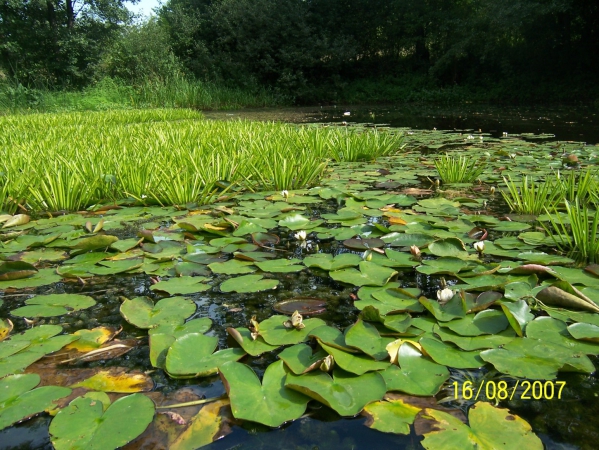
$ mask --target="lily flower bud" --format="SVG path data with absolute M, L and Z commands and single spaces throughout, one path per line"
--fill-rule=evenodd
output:
M 439 303 L 444 304 L 446 303 L 453 298 L 454 294 L 454 291 L 448 288 L 445 288 L 445 289 L 437 291 L 437 296 Z
M 474 249 L 480 254 L 482 255 L 484 251 L 485 246 L 484 241 L 478 241 L 473 244 Z

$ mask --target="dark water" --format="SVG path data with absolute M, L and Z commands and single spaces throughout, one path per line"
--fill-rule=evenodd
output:
M 293 122 L 335 122 L 387 124 L 393 127 L 406 127 L 418 129 L 460 130 L 471 129 L 500 136 L 505 132 L 512 134 L 528 133 L 541 134 L 553 134 L 558 141 L 581 141 L 590 144 L 599 144 L 599 108 L 590 106 L 539 106 L 511 107 L 488 105 L 466 105 L 453 106 L 409 105 L 384 106 L 380 105 L 367 106 L 337 105 L 338 106 L 265 109 L 249 109 L 241 111 L 217 111 L 204 112 L 208 118 L 221 119 L 246 118 L 256 120 L 273 120 Z M 344 115 L 348 111 L 350 115 Z

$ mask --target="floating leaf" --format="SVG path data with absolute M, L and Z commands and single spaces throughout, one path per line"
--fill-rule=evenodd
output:
M 356 323 L 350 326 L 345 333 L 345 341 L 347 345 L 358 349 L 377 360 L 384 360 L 387 356 L 386 345 L 394 339 L 386 338 L 382 338 L 374 325 L 364 321 L 360 318 Z
M 532 450 L 542 450 L 544 446 L 540 439 L 533 433 L 529 424 L 518 416 L 513 415 L 506 409 L 496 408 L 485 402 L 478 402 L 469 411 L 469 420 L 470 426 L 463 424 L 460 420 L 449 414 L 435 409 L 425 409 L 425 415 L 435 421 L 435 426 L 432 431 L 424 434 L 423 447 L 427 449 L 434 450 L 445 448 L 452 448 L 465 450 L 507 448 L 524 448 Z
M 202 283 L 210 278 L 203 277 L 175 277 L 166 281 L 162 281 L 152 286 L 150 290 L 157 290 L 166 292 L 171 295 L 180 294 L 185 295 L 194 293 L 203 292 L 211 288 L 212 286 Z
M 304 265 L 297 265 L 302 261 L 295 259 L 274 259 L 269 261 L 259 262 L 254 263 L 264 272 L 283 273 L 287 273 L 298 272 L 304 269 Z
M 576 323 L 567 327 L 568 331 L 575 339 L 586 340 L 594 342 L 599 342 L 599 326 L 586 323 Z
M 267 367 L 261 384 L 255 373 L 246 365 L 235 362 L 230 362 L 222 365 L 219 371 L 229 395 L 232 411 L 235 418 L 248 420 L 276 428 L 287 421 L 294 420 L 302 416 L 306 408 L 309 398 L 285 386 L 286 373 L 283 361 L 279 361 Z
M 478 336 L 484 334 L 495 334 L 506 329 L 510 325 L 503 311 L 491 310 L 480 311 L 478 314 L 469 314 L 465 317 L 457 320 L 453 320 L 444 324 L 446 326 L 454 332 L 463 336 Z
M 534 338 L 559 345 L 569 349 L 571 352 L 592 355 L 599 355 L 599 344 L 591 342 L 577 341 L 571 337 L 564 322 L 550 317 L 539 317 L 527 324 L 526 331 L 527 337 Z
M 120 398 L 113 403 L 104 411 L 104 404 L 92 397 L 85 396 L 76 398 L 67 407 L 60 410 L 50 425 L 51 442 L 56 450 L 112 450 L 123 446 L 143 433 L 154 417 L 154 403 L 148 398 L 141 394 L 134 394 Z
M 155 367 L 164 368 L 166 356 L 168 349 L 174 342 L 178 338 L 190 333 L 205 333 L 211 328 L 212 322 L 210 318 L 200 318 L 191 320 L 182 325 L 164 324 L 158 326 L 150 330 L 150 362 Z
M 523 300 L 519 300 L 515 302 L 506 302 L 501 304 L 502 309 L 512 327 L 521 338 L 522 336 L 527 324 L 534 319 L 534 315 L 530 311 L 529 305 Z
M 386 387 L 383 378 L 377 373 L 369 373 L 359 376 L 352 375 L 342 371 L 334 371 L 333 377 L 323 371 L 313 371 L 306 374 L 300 375 L 288 374 L 285 381 L 285 386 L 298 391 L 328 406 L 343 416 L 353 416 L 359 413 L 367 404 L 381 399 L 385 393 Z
M 357 375 L 361 375 L 367 372 L 382 370 L 386 369 L 389 365 L 389 362 L 383 361 L 377 361 L 367 356 L 360 354 L 353 354 L 334 347 L 330 347 L 320 341 L 320 344 L 327 353 L 333 356 L 335 363 L 341 368 L 346 371 Z
M 428 356 L 429 356 L 437 363 L 446 366 L 461 369 L 474 369 L 482 367 L 486 363 L 479 357 L 479 351 L 467 352 L 435 339 L 429 338 L 423 338 L 418 341 Z
M 122 393 L 130 393 L 148 391 L 152 390 L 154 386 L 152 379 L 147 375 L 140 372 L 134 373 L 127 373 L 114 368 L 100 371 L 91 377 L 75 384 L 69 387 L 75 388 L 80 387 L 95 391 Z
M 240 274 L 245 274 L 254 272 L 257 270 L 253 263 L 248 261 L 242 261 L 238 259 L 234 259 L 224 262 L 218 262 L 207 265 L 213 273 L 218 274 L 227 274 L 231 275 Z
M 414 423 L 414 420 L 421 409 L 415 406 L 405 403 L 399 399 L 395 400 L 391 399 L 371 403 L 365 407 L 363 413 L 368 419 L 364 424 L 370 428 L 375 429 L 383 432 L 399 434 L 410 434 L 410 425 Z
M 466 249 L 465 245 L 460 239 L 456 238 L 448 238 L 433 242 L 428 245 L 428 250 L 434 255 L 442 257 L 453 257 L 461 259 L 465 259 L 470 257 Z
M 85 329 L 79 330 L 72 334 L 79 336 L 78 340 L 66 346 L 64 350 L 76 350 L 80 352 L 88 352 L 101 347 L 101 345 L 112 339 L 119 332 L 115 328 L 103 327 L 97 327 L 90 330 Z
M 359 271 L 352 268 L 343 269 L 329 272 L 329 276 L 335 280 L 357 286 L 384 286 L 393 276 L 397 275 L 398 272 L 367 261 L 363 261 L 359 263 Z
M 220 286 L 220 291 L 225 292 L 250 293 L 273 289 L 277 287 L 279 283 L 279 280 L 265 279 L 264 280 L 262 275 L 246 275 L 244 276 L 232 278 L 224 282 Z
M 71 394 L 71 389 L 63 387 L 51 386 L 46 386 L 34 389 L 40 382 L 40 376 L 36 374 L 23 374 L 21 375 L 10 375 L 0 380 L 0 430 L 1 430 L 12 424 L 48 409 L 53 409 L 55 406 L 54 402 Z
M 305 257 L 303 262 L 306 267 L 317 267 L 323 270 L 330 271 L 357 266 L 362 260 L 361 256 L 351 253 L 343 253 L 333 257 L 333 255 L 325 253 L 318 253 L 320 254 L 310 255 Z
M 343 241 L 343 245 L 348 248 L 355 250 L 362 251 L 374 248 L 380 248 L 384 246 L 385 242 L 381 239 L 375 238 L 369 239 L 348 239 Z
M 26 262 L 20 261 L 8 261 L 0 263 L 0 281 L 17 280 L 17 279 L 26 278 L 32 276 L 39 271 L 32 265 Z
M 494 335 L 485 335 L 474 337 L 464 337 L 449 331 L 445 328 L 435 325 L 433 329 L 433 333 L 441 338 L 445 342 L 451 342 L 464 350 L 469 351 L 483 349 L 496 348 L 505 345 L 510 342 L 515 338 L 516 334 L 511 327 L 504 331 Z
M 300 329 L 285 327 L 284 323 L 288 320 L 288 316 L 275 315 L 259 323 L 259 333 L 268 344 L 280 346 L 283 345 L 293 345 L 307 340 L 311 331 L 321 326 L 325 325 L 325 322 L 317 318 L 313 318 L 303 321 L 304 328 Z
M 64 315 L 74 311 L 88 308 L 97 304 L 91 297 L 77 294 L 51 294 L 49 295 L 38 295 L 25 301 L 26 306 L 11 311 L 12 315 L 20 317 L 51 317 Z
M 154 304 L 148 297 L 137 297 L 133 299 L 125 299 L 120 308 L 121 315 L 130 323 L 139 328 L 149 329 L 162 324 L 173 324 L 178 325 L 183 323 L 185 319 L 192 315 L 196 309 L 196 305 L 192 300 L 181 297 L 175 297 L 163 299 Z
M 267 344 L 261 336 L 259 336 L 255 339 L 253 339 L 252 334 L 248 328 L 233 328 L 229 327 L 227 331 L 243 349 L 244 351 L 252 356 L 258 356 L 263 353 L 277 349 L 280 346 Z
M 225 433 L 222 429 L 225 422 L 220 414 L 221 408 L 229 405 L 229 400 L 225 399 L 206 404 L 192 419 L 189 425 L 173 442 L 168 445 L 169 450 L 195 450 L 211 443 L 220 438 Z
M 283 350 L 278 356 L 294 374 L 299 375 L 318 368 L 322 362 L 329 354 L 322 350 L 320 350 L 314 353 L 311 347 L 305 344 L 297 344 Z

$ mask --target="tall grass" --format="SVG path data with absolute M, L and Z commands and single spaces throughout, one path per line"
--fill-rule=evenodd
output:
M 558 171 L 556 174 L 556 181 L 561 187 L 564 198 L 570 202 L 574 202 L 577 197 L 581 203 L 586 203 L 589 201 L 595 201 L 599 200 L 598 194 L 599 190 L 599 185 L 597 181 L 597 170 L 589 167 L 584 172 L 582 171 L 570 170 L 567 175 L 563 175 Z
M 325 169 L 329 160 L 337 159 L 339 154 L 345 152 L 344 158 L 372 159 L 400 149 L 401 136 L 374 132 L 371 137 L 366 134 L 347 133 L 345 129 L 244 121 L 224 122 L 203 120 L 200 113 L 187 110 L 122 110 L 105 112 L 18 115 L 0 117 L 0 176 L 4 182 L 0 187 L 0 209 L 14 211 L 19 205 L 34 210 L 78 210 L 98 203 L 128 200 L 144 204 L 177 205 L 209 203 L 214 199 L 218 185 L 233 185 L 235 189 L 242 188 L 269 190 L 297 189 L 315 184 Z
M 485 161 L 478 158 L 461 156 L 457 157 L 448 155 L 450 154 L 446 154 L 434 160 L 434 163 L 441 179 L 445 183 L 472 183 L 481 175 L 485 168 Z
M 541 183 L 535 182 L 527 176 L 524 176 L 519 185 L 510 178 L 503 178 L 507 188 L 507 192 L 501 191 L 503 197 L 511 210 L 521 214 L 528 214 L 539 215 L 547 208 L 555 208 L 563 199 L 562 186 L 557 182 L 549 180 Z

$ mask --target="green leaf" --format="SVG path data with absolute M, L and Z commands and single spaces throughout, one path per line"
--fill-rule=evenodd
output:
M 196 305 L 192 300 L 181 297 L 166 298 L 159 301 L 155 304 L 147 297 L 137 297 L 133 299 L 125 299 L 120 308 L 121 315 L 130 323 L 139 328 L 148 329 L 164 324 L 172 324 L 179 325 L 183 323 L 185 319 L 192 315 L 196 309 Z
M 250 330 L 246 328 L 234 328 L 228 327 L 227 331 L 243 349 L 244 351 L 252 356 L 258 356 L 262 354 L 276 349 L 280 347 L 279 345 L 273 345 L 267 344 L 261 336 L 259 336 L 255 339 L 252 338 Z
M 259 323 L 259 333 L 267 344 L 279 346 L 284 345 L 293 345 L 307 340 L 311 331 L 326 324 L 323 320 L 316 318 L 307 319 L 303 321 L 304 328 L 300 329 L 284 327 L 284 323 L 290 318 L 282 315 L 275 315 Z
M 297 344 L 283 350 L 278 356 L 294 374 L 299 375 L 315 369 L 319 367 L 323 360 L 329 354 L 322 350 L 320 350 L 314 353 L 311 347 L 305 344 Z
M 422 409 L 405 403 L 401 400 L 390 399 L 371 403 L 365 407 L 363 413 L 368 419 L 365 425 L 369 427 L 383 432 L 399 434 L 410 434 L 410 425 L 413 424 L 416 416 Z
M 171 295 L 179 294 L 183 295 L 201 292 L 203 292 L 211 288 L 211 286 L 202 282 L 210 279 L 206 277 L 187 277 L 183 276 L 181 277 L 172 278 L 166 281 L 162 281 L 150 287 L 151 290 L 157 290 L 166 292 Z
M 52 421 L 49 429 L 53 446 L 57 450 L 112 450 L 123 446 L 143 433 L 154 417 L 155 408 L 152 400 L 142 394 L 134 394 L 118 399 L 104 411 L 103 404 L 95 399 L 86 396 L 76 398 L 67 407 L 60 410 Z
M 527 325 L 535 316 L 530 312 L 530 308 L 526 301 L 522 300 L 519 300 L 515 302 L 505 302 L 501 304 L 502 309 L 512 327 L 521 338 Z
M 155 367 L 164 368 L 166 356 L 168 349 L 176 339 L 190 333 L 205 333 L 211 328 L 212 322 L 210 318 L 201 318 L 191 320 L 182 325 L 168 324 L 163 324 L 149 330 L 150 358 L 151 364 Z
M 434 255 L 442 257 L 449 257 L 462 259 L 466 259 L 470 258 L 470 257 L 463 242 L 457 238 L 448 238 L 446 239 L 438 240 L 428 245 L 428 251 Z
M 478 336 L 484 334 L 495 334 L 506 329 L 510 325 L 506 316 L 502 311 L 487 309 L 476 314 L 469 314 L 463 318 L 444 323 L 443 326 L 447 327 L 457 334 L 464 336 Z
M 226 274 L 230 275 L 241 274 L 253 273 L 257 270 L 253 263 L 248 261 L 242 261 L 238 259 L 234 259 L 224 262 L 218 262 L 207 265 L 213 273 L 218 274 Z
M 527 338 L 535 338 L 547 342 L 554 343 L 569 349 L 574 353 L 583 353 L 589 355 L 599 355 L 599 344 L 592 342 L 582 342 L 572 338 L 565 323 L 559 320 L 549 317 L 539 317 L 527 324 L 526 331 Z
M 314 371 L 301 375 L 287 374 L 285 386 L 298 391 L 330 407 L 342 416 L 353 416 L 359 413 L 367 404 L 381 399 L 387 390 L 382 376 L 377 373 L 369 373 L 359 376 L 336 370 L 332 378 L 328 373 L 320 371 Z
M 51 409 L 55 406 L 54 402 L 59 399 L 70 395 L 71 389 L 63 387 L 51 386 L 46 386 L 34 389 L 40 382 L 40 376 L 36 374 L 23 374 L 21 375 L 10 375 L 0 380 L 0 430 L 17 422 L 47 409 Z
M 483 349 L 496 348 L 505 345 L 510 342 L 515 338 L 516 334 L 511 327 L 504 331 L 494 335 L 485 335 L 474 337 L 464 337 L 449 331 L 445 328 L 435 325 L 433 329 L 433 333 L 441 338 L 445 342 L 451 342 L 464 350 L 469 351 Z
M 382 360 L 387 358 L 388 354 L 386 349 L 386 345 L 394 340 L 390 338 L 382 338 L 374 325 L 359 319 L 356 323 L 350 326 L 345 333 L 345 341 L 347 345 L 358 349 L 377 360 Z
M 21 261 L 7 261 L 0 263 L 0 281 L 4 281 L 13 280 L 30 277 L 39 271 L 31 264 Z
M 317 267 L 323 270 L 332 271 L 356 266 L 363 260 L 359 255 L 351 253 L 343 253 L 333 257 L 333 255 L 325 253 L 318 253 L 320 254 L 310 255 L 305 257 L 303 262 L 306 267 Z
M 424 434 L 423 447 L 432 450 L 451 448 L 466 450 L 512 448 L 520 448 L 529 450 L 543 450 L 544 446 L 540 439 L 533 433 L 529 424 L 518 416 L 512 414 L 506 409 L 496 408 L 485 402 L 479 402 L 469 410 L 469 420 L 470 426 L 465 425 L 457 418 L 447 413 L 433 409 L 425 409 L 425 417 L 435 421 L 432 431 Z
M 302 262 L 298 259 L 295 258 L 291 259 L 276 259 L 268 261 L 254 263 L 264 272 L 282 273 L 286 273 L 299 272 L 305 268 L 305 266 L 296 264 Z
M 223 292 L 252 293 L 267 290 L 275 289 L 279 285 L 279 280 L 263 279 L 263 276 L 259 275 L 246 275 L 244 276 L 232 278 L 224 282 L 220 286 L 220 290 Z
M 286 373 L 283 361 L 270 364 L 265 371 L 262 384 L 252 369 L 243 364 L 235 362 L 229 362 L 221 366 L 219 371 L 229 395 L 231 403 L 231 409 L 235 418 L 253 421 L 272 427 L 277 427 L 285 422 L 296 419 L 302 416 L 310 399 L 304 395 L 286 387 L 285 382 Z
M 329 276 L 335 280 L 357 286 L 384 286 L 393 276 L 398 275 L 396 271 L 383 267 L 371 262 L 365 261 L 359 262 L 359 271 L 352 268 L 343 269 L 329 272 Z
M 77 294 L 51 294 L 49 295 L 38 295 L 25 301 L 26 306 L 11 311 L 12 315 L 20 317 L 52 317 L 65 315 L 73 311 L 76 311 L 94 306 L 96 303 L 91 297 Z
M 480 357 L 478 351 L 467 352 L 435 339 L 429 338 L 422 338 L 419 342 L 426 353 L 429 356 L 437 363 L 446 366 L 461 369 L 476 369 L 481 367 L 486 364 Z

